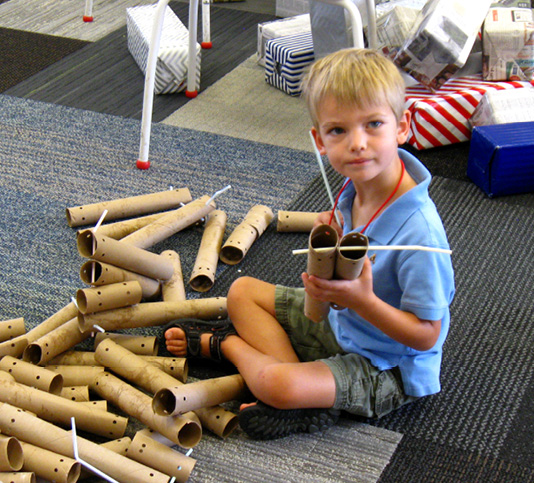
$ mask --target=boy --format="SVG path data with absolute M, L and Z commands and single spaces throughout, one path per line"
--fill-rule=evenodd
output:
M 237 279 L 230 288 L 227 299 L 229 317 L 233 324 L 214 328 L 196 321 L 180 321 L 165 332 L 168 350 L 177 355 L 223 356 L 235 365 L 258 402 L 242 405 L 239 418 L 242 429 L 253 438 L 269 439 L 300 431 L 314 431 L 334 424 L 341 410 L 367 417 L 380 417 L 402 405 L 440 390 L 439 376 L 442 348 L 449 328 L 449 306 L 454 294 L 453 270 L 449 254 L 408 250 L 377 252 L 374 265 L 366 258 L 361 276 L 354 280 L 325 280 L 302 273 L 304 289 L 276 286 L 248 277 Z M 403 80 L 393 63 L 378 53 L 363 49 L 346 49 L 329 55 L 315 63 L 304 81 L 303 90 L 313 123 L 312 133 L 320 153 L 327 156 L 333 168 L 347 178 L 347 184 L 338 201 L 344 227 L 333 225 L 342 235 L 356 229 L 368 236 L 370 245 L 422 245 L 448 249 L 447 238 L 435 206 L 428 196 L 430 174 L 417 159 L 397 147 L 405 142 L 409 131 L 410 113 L 404 109 L 405 97 Z M 304 290 L 313 298 L 347 308 L 340 310 L 330 310 L 327 322 L 315 323 L 303 316 Z M 319 215 L 317 223 L 329 223 L 330 213 Z

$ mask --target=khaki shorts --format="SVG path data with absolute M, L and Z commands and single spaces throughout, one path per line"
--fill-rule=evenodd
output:
M 287 333 L 298 356 L 302 362 L 319 360 L 327 365 L 333 373 L 336 384 L 336 398 L 333 408 L 370 418 L 378 418 L 403 405 L 418 399 L 404 393 L 400 371 L 396 368 L 381 372 L 364 357 L 354 353 L 347 353 L 339 346 L 331 329 L 327 322 L 316 323 L 304 316 L 304 289 L 276 286 L 275 297 L 275 309 L 277 319 Z

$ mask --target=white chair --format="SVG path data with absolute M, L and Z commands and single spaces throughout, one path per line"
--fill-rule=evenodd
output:
M 169 0 L 158 0 L 154 18 L 146 71 L 145 76 L 140 145 L 137 165 L 138 169 L 147 169 L 151 166 L 148 158 L 153 105 L 155 73 L 165 10 Z M 195 77 L 197 56 L 195 48 L 197 39 L 198 5 L 199 0 L 190 0 L 189 7 L 189 39 L 188 62 L 187 84 L 185 96 L 193 98 L 198 94 L 195 88 Z M 361 15 L 355 4 L 350 0 L 318 0 L 325 3 L 341 6 L 347 11 L 352 30 L 354 47 L 364 48 L 363 28 Z M 369 46 L 374 49 L 377 44 L 375 9 L 375 0 L 366 0 L 368 16 L 368 28 Z M 211 47 L 209 40 L 209 14 L 210 0 L 202 0 L 204 27 L 203 31 L 204 39 L 203 43 L 206 42 L 206 31 L 208 36 L 207 41 Z M 93 0 L 85 0 L 89 2 Z

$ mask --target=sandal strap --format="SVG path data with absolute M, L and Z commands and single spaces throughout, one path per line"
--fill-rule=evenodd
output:
M 224 359 L 221 349 L 221 343 L 225 340 L 228 335 L 237 335 L 236 331 L 231 323 L 228 324 L 215 329 L 212 333 L 212 335 L 209 341 L 210 357 L 214 360 L 221 363 Z

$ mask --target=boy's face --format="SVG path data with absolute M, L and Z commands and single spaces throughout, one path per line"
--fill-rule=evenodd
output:
M 410 113 L 406 111 L 398 123 L 390 106 L 385 102 L 372 107 L 360 109 L 352 105 L 339 104 L 333 96 L 328 96 L 320 103 L 318 111 L 318 129 L 312 128 L 317 147 L 320 153 L 327 156 L 333 168 L 345 177 L 351 178 L 356 185 L 372 180 L 381 174 L 386 175 L 394 170 L 395 161 L 399 159 L 397 150 L 399 145 L 405 142 L 409 133 Z

